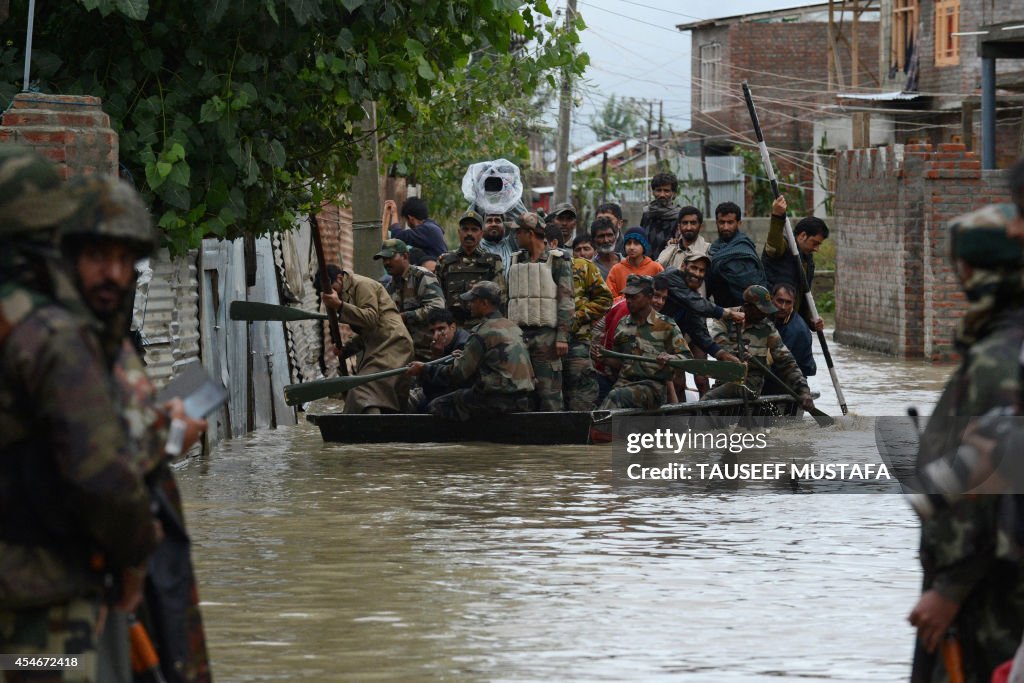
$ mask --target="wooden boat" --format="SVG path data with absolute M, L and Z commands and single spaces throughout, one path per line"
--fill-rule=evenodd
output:
M 622 410 L 618 411 L 598 410 L 587 412 L 539 412 L 508 414 L 489 419 L 455 422 L 424 414 L 388 414 L 372 415 L 332 413 L 308 414 L 306 419 L 319 427 L 324 441 L 346 443 L 434 443 L 483 442 L 524 445 L 582 445 L 609 441 L 612 421 L 615 416 L 706 415 L 713 411 L 718 415 L 743 415 L 744 403 L 741 399 L 723 399 L 711 401 L 664 405 L 658 409 L 646 411 Z M 789 395 L 771 395 L 748 401 L 749 414 L 757 416 L 793 416 L 803 413 L 799 405 Z

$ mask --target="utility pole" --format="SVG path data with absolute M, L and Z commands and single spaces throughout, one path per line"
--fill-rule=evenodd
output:
M 560 100 L 558 138 L 554 192 L 553 201 L 555 205 L 569 201 L 570 189 L 569 177 L 570 173 L 568 158 L 569 153 L 570 128 L 572 112 L 572 88 L 569 67 L 563 69 Z M 573 25 L 576 15 L 576 0 L 567 0 L 565 23 L 567 29 Z
M 366 136 L 365 146 L 358 163 L 357 173 L 353 179 L 350 193 L 353 217 L 353 262 L 350 266 L 354 272 L 376 279 L 380 274 L 380 262 L 373 259 L 373 254 L 379 249 L 381 232 L 380 179 L 376 125 L 376 110 L 374 101 L 366 101 L 363 106 L 368 116 L 358 125 L 360 129 Z

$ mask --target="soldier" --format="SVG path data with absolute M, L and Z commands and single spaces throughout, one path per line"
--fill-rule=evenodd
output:
M 333 264 L 328 264 L 327 269 L 331 290 L 321 295 L 324 305 L 337 311 L 339 321 L 351 326 L 359 336 L 348 345 L 350 352 L 360 348 L 363 352 L 355 374 L 369 374 L 406 366 L 413 358 L 413 342 L 391 297 L 380 283 L 364 276 L 348 272 Z M 383 412 L 402 412 L 406 409 L 409 389 L 405 374 L 358 386 L 346 393 L 344 413 L 379 414 Z
M 593 323 L 602 318 L 613 302 L 613 298 L 596 265 L 588 259 L 573 257 L 572 262 L 572 274 L 575 297 L 575 312 L 572 325 L 568 352 L 564 360 L 563 375 L 563 391 L 566 408 L 571 411 L 588 411 L 594 408 L 598 399 L 599 389 L 596 371 L 590 358 L 591 328 Z
M 392 277 L 386 288 L 396 305 L 413 341 L 415 358 L 425 361 L 431 360 L 430 346 L 432 339 L 426 323 L 427 318 L 431 311 L 444 309 L 445 305 L 444 296 L 437 278 L 429 270 L 410 264 L 409 249 L 403 241 L 396 239 L 390 239 L 383 242 L 380 250 L 373 258 L 382 260 L 385 269 Z
M 561 235 L 561 243 L 564 245 L 570 245 L 575 237 L 577 228 L 577 213 L 575 208 L 571 202 L 564 202 L 555 206 L 550 215 L 551 222 L 559 227 Z
M 500 314 L 501 290 L 494 282 L 482 281 L 460 296 L 469 305 L 473 317 L 482 321 L 473 331 L 461 354 L 452 364 L 428 366 L 420 362 L 414 362 L 407 373 L 413 376 L 422 376 L 431 383 L 447 381 L 451 385 L 474 380 L 471 387 L 460 389 L 436 398 L 428 404 L 427 409 L 431 414 L 448 419 L 466 421 L 474 417 L 484 418 L 502 414 L 529 411 L 529 397 L 535 386 L 530 358 L 519 328 Z
M 1004 523 L 1021 496 L 981 495 L 953 500 L 922 517 L 920 555 L 923 572 L 923 592 L 908 619 L 918 631 L 912 681 L 946 680 L 958 673 L 949 670 L 943 653 L 956 643 L 962 653 L 962 679 L 968 682 L 988 681 L 995 666 L 1012 657 L 1024 629 L 1024 572 L 1014 551 L 1015 541 Z M 1019 415 L 1021 410 L 1021 350 L 1024 343 L 1024 276 L 1021 269 L 1022 246 L 1007 233 L 1015 218 L 1015 208 L 1010 204 L 987 207 L 953 220 L 950 233 L 951 251 L 957 275 L 970 303 L 956 340 L 963 360 L 950 379 L 922 435 L 917 468 L 926 471 L 940 458 L 963 454 L 971 439 L 964 439 L 967 420 L 995 412 Z M 1016 461 L 1020 451 L 1003 453 Z
M 569 339 L 574 311 L 574 300 L 570 257 L 559 249 L 549 249 L 545 240 L 545 227 L 537 214 L 527 212 L 518 217 L 516 235 L 522 250 L 516 256 L 509 276 L 509 318 L 522 328 L 524 340 L 528 346 L 536 380 L 535 397 L 540 411 L 554 412 L 563 410 L 562 379 L 562 359 L 569 351 Z
M 768 317 L 777 311 L 767 290 L 759 285 L 752 285 L 743 292 L 744 303 L 741 308 L 745 318 L 742 323 L 713 320 L 711 328 L 712 340 L 728 353 L 742 359 L 753 357 L 767 365 L 769 352 L 773 361 L 772 372 L 801 396 L 801 404 L 806 411 L 814 407 L 809 387 L 795 360 L 782 341 L 781 337 Z M 748 398 L 759 398 L 766 377 L 758 367 L 750 365 L 744 382 L 717 383 L 714 388 L 702 396 L 701 400 L 708 400 L 743 397 L 745 391 Z M 737 339 L 737 329 L 742 333 L 742 349 Z
M 56 654 L 76 656 L 79 666 L 47 674 L 50 681 L 96 681 L 99 675 L 96 635 L 104 602 L 123 610 L 133 610 L 140 598 L 146 558 L 155 546 L 155 531 L 147 493 L 133 458 L 132 443 L 111 390 L 108 350 L 97 335 L 100 324 L 83 301 L 68 274 L 56 245 L 57 226 L 77 209 L 77 202 L 62 184 L 55 167 L 30 151 L 10 146 L 0 148 L 0 480 L 0 653 L 25 655 Z M 105 300 L 109 291 L 97 291 L 95 296 Z M 119 594 L 109 592 L 108 585 L 120 587 Z
M 99 322 L 98 330 L 103 348 L 109 349 L 115 399 L 128 433 L 131 452 L 149 490 L 160 528 L 160 540 L 147 568 L 144 602 L 138 615 L 154 642 L 164 677 L 169 681 L 210 681 L 210 672 L 195 580 L 180 494 L 168 461 L 164 446 L 168 439 L 160 409 L 152 403 L 156 390 L 145 374 L 144 365 L 126 335 L 135 290 L 135 261 L 150 255 L 157 243 L 148 210 L 132 186 L 116 178 L 92 177 L 73 180 L 70 190 L 82 205 L 61 229 L 61 248 L 85 303 Z M 121 669 L 129 670 L 128 622 L 124 614 L 110 613 L 102 635 L 101 648 L 101 678 L 114 674 L 117 664 L 104 672 L 104 659 L 119 660 Z M 180 454 L 192 446 L 206 427 L 205 420 L 177 415 L 185 432 L 184 442 L 172 450 Z
M 630 408 L 654 409 L 666 402 L 667 384 L 674 372 L 667 364 L 669 360 L 691 358 L 683 336 L 673 320 L 654 311 L 652 304 L 653 280 L 650 276 L 630 274 L 623 291 L 629 313 L 619 321 L 614 333 L 612 351 L 657 358 L 658 364 L 608 358 L 604 358 L 604 363 L 613 368 L 619 368 L 618 380 L 603 402 L 602 409 Z M 599 356 L 603 355 L 603 346 L 595 348 Z
M 479 214 L 471 210 L 463 214 L 459 223 L 460 248 L 441 255 L 437 270 L 437 276 L 444 294 L 447 308 L 452 311 L 459 325 L 468 328 L 479 322 L 470 318 L 468 305 L 459 298 L 477 282 L 483 280 L 495 282 L 505 298 L 507 292 L 504 266 L 500 257 L 479 248 L 483 227 L 483 220 Z

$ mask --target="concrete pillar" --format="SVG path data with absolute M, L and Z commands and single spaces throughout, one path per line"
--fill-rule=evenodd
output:
M 996 168 L 996 139 L 996 98 L 995 93 L 996 81 L 995 58 L 983 57 L 982 62 L 982 168 L 987 170 Z

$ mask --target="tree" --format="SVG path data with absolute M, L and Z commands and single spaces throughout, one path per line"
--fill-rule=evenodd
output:
M 382 0 L 82 0 L 46 4 L 35 19 L 35 44 L 50 48 L 33 50 L 33 74 L 42 90 L 100 96 L 119 136 L 122 160 L 139 180 L 175 252 L 196 246 L 203 236 L 233 237 L 245 232 L 260 234 L 290 228 L 296 212 L 324 198 L 333 198 L 346 191 L 360 155 L 365 101 L 376 101 L 381 128 L 373 133 L 413 148 L 415 138 L 401 138 L 428 120 L 449 132 L 458 129 L 459 102 L 488 102 L 480 94 L 498 72 L 511 88 L 527 95 L 559 67 L 581 72 L 587 57 L 574 51 L 582 21 L 566 31 L 553 20 L 545 0 L 433 0 L 425 2 Z M 6 26 L 9 42 L 0 51 L 0 104 L 6 106 L 19 85 L 28 0 L 14 0 Z M 426 138 L 438 137 L 437 127 Z
M 626 100 L 618 99 L 612 94 L 597 115 L 591 118 L 591 127 L 598 140 L 626 139 L 631 138 L 643 137 L 645 133 L 644 124 L 640 119 L 635 104 Z

